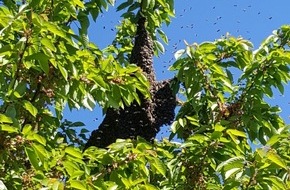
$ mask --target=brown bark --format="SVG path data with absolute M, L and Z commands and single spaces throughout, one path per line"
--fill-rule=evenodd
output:
M 129 106 L 122 109 L 115 109 L 109 108 L 106 113 L 105 117 L 98 129 L 94 130 L 85 146 L 85 148 L 92 146 L 100 147 L 103 148 L 116 141 L 117 138 L 127 139 L 128 138 L 135 139 L 138 135 L 149 141 L 153 140 L 159 131 L 161 126 L 165 124 L 170 124 L 173 120 L 175 116 L 174 110 L 176 106 L 176 98 L 170 87 L 170 80 L 160 81 L 156 81 L 155 73 L 153 67 L 153 43 L 151 38 L 146 30 L 145 25 L 146 20 L 144 17 L 140 17 L 137 25 L 137 29 L 134 46 L 131 55 L 130 62 L 139 66 L 143 71 L 150 83 L 150 87 L 151 99 L 146 99 L 140 94 L 141 106 L 136 102 L 134 102 Z

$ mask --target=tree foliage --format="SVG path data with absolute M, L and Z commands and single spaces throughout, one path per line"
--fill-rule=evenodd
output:
M 174 12 L 174 0 L 129 0 L 119 5 L 116 11 L 122 11 L 122 21 L 117 28 L 116 37 L 110 46 L 102 50 L 87 37 L 91 19 L 96 20 L 99 14 L 115 4 L 114 0 L 92 0 L 88 1 L 74 0 L 33 0 L 21 1 L 3 0 L 0 7 L 0 181 L 0 188 L 17 189 L 183 189 L 290 189 L 290 159 L 289 128 L 280 116 L 280 108 L 266 103 L 265 98 L 274 96 L 273 89 L 278 89 L 283 95 L 285 84 L 289 82 L 290 42 L 290 25 L 284 25 L 263 41 L 258 49 L 254 49 L 250 41 L 228 35 L 213 42 L 186 44 L 184 48 L 175 53 L 176 62 L 169 68 L 176 73 L 177 82 L 170 86 L 182 96 L 178 113 L 171 127 L 172 132 L 169 138 L 161 141 L 148 142 L 143 138 L 119 140 L 105 148 L 90 147 L 83 151 L 87 131 L 82 122 L 71 122 L 64 119 L 63 112 L 65 106 L 74 109 L 84 108 L 91 111 L 98 103 L 104 110 L 113 109 L 122 109 L 140 101 L 142 96 L 150 101 L 150 82 L 141 68 L 130 61 L 139 13 L 147 20 L 146 29 L 152 40 L 155 56 L 165 50 L 158 37 L 168 44 L 166 35 L 161 28 L 164 23 L 169 24 Z M 77 23 L 78 32 L 72 28 L 72 23 Z M 174 137 L 180 138 L 179 142 L 173 142 Z

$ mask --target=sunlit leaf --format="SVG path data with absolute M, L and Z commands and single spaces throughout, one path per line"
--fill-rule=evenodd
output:
M 38 159 L 37 160 L 38 156 L 37 155 L 32 148 L 28 147 L 25 147 L 25 151 L 27 156 L 28 156 L 30 162 L 34 168 L 39 170 L 40 169 L 42 168 L 39 166 L 40 163 Z
M 174 55 L 175 59 L 177 60 L 178 59 L 184 54 L 185 50 L 183 49 L 176 51 Z
M 22 132 L 25 136 L 26 135 L 30 132 L 31 132 L 32 126 L 28 124 L 27 124 L 23 127 Z
M 82 159 L 82 156 L 81 152 L 76 149 L 72 147 L 67 147 L 65 150 L 66 153 L 74 157 L 76 157 Z
M 243 157 L 235 157 L 231 158 L 225 161 L 218 165 L 219 166 L 215 169 L 218 171 L 221 171 L 223 168 L 226 172 L 227 171 L 234 168 L 242 168 L 244 164 L 245 158 Z
M 153 168 L 154 167 L 158 172 L 158 173 L 162 174 L 165 178 L 166 174 L 166 166 L 157 158 L 152 158 L 154 159 L 150 162 Z
M 73 188 L 80 190 L 87 190 L 86 186 L 84 182 L 79 180 L 70 180 L 70 186 Z
M 68 72 L 67 71 L 64 67 L 59 64 L 58 63 L 58 67 L 64 79 L 67 80 L 68 76 Z
M 13 122 L 11 118 L 3 114 L 0 114 L 0 123 L 13 123 Z
M 280 156 L 276 153 L 274 151 L 270 150 L 266 155 L 267 158 L 279 166 L 285 169 L 287 169 L 287 166 Z
M 5 131 L 10 133 L 17 132 L 18 132 L 18 129 L 10 125 L 6 124 L 0 124 L 0 131 Z
M 37 108 L 34 107 L 31 102 L 25 100 L 24 102 L 23 100 L 23 106 L 29 113 L 35 117 L 36 117 L 36 116 L 38 112 Z

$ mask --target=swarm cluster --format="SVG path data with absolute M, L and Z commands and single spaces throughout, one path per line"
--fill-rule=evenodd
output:
M 134 102 L 129 106 L 122 109 L 108 109 L 105 117 L 99 128 L 93 131 L 85 147 L 86 149 L 90 146 L 105 147 L 114 142 L 119 138 L 125 139 L 129 138 L 134 139 L 138 136 L 144 137 L 147 141 L 151 141 L 159 131 L 161 126 L 165 124 L 170 124 L 173 120 L 175 116 L 174 110 L 176 106 L 176 98 L 171 89 L 170 84 L 171 80 L 160 81 L 156 81 L 155 73 L 153 67 L 153 43 L 145 28 L 146 19 L 141 16 L 137 24 L 137 30 L 135 38 L 135 43 L 131 55 L 130 62 L 139 66 L 143 71 L 150 83 L 150 87 L 151 99 L 146 99 L 140 93 L 141 106 L 136 102 Z

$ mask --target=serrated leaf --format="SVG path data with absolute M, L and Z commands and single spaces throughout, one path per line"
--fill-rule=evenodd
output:
M 153 168 L 154 167 L 158 172 L 159 173 L 165 177 L 166 175 L 166 166 L 157 158 L 153 158 L 153 160 L 152 160 L 153 162 L 150 162 Z
M 231 169 L 226 171 L 225 174 L 225 179 L 227 179 L 233 175 L 234 174 L 241 170 L 241 168 L 233 168 Z
M 74 157 L 76 157 L 82 159 L 83 157 L 80 151 L 76 149 L 73 147 L 67 147 L 65 150 L 66 153 Z
M 240 156 L 238 157 L 234 157 L 227 160 L 219 164 L 216 169 L 217 171 L 221 171 L 221 169 L 225 169 L 223 170 L 227 171 L 233 168 L 242 168 L 244 164 L 245 158 Z
M 29 113 L 35 117 L 36 117 L 36 116 L 38 112 L 38 110 L 33 106 L 31 102 L 24 100 L 23 102 L 23 106 Z
M 284 182 L 282 179 L 277 176 L 271 176 L 267 177 L 262 178 L 267 181 L 269 181 L 273 184 L 271 184 L 273 188 L 274 186 L 276 187 L 280 190 L 286 190 L 286 189 L 288 190 L 288 188 L 285 187 Z

